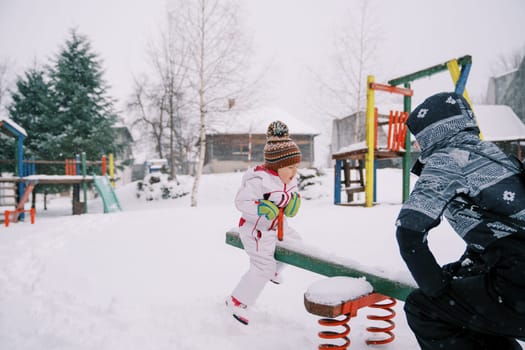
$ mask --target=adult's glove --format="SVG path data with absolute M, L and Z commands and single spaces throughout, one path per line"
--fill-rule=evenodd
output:
M 284 210 L 284 214 L 288 217 L 294 217 L 297 213 L 300 207 L 301 203 L 301 199 L 300 195 L 296 192 L 293 192 L 291 198 L 288 203 Z
M 452 262 L 444 265 L 442 269 L 444 273 L 448 275 L 453 279 L 457 279 L 466 277 L 479 275 L 488 272 L 488 267 L 485 262 L 481 257 L 479 253 L 468 247 L 467 247 L 466 251 L 458 261 Z
M 278 214 L 279 210 L 277 206 L 272 202 L 268 200 L 262 199 L 263 200 L 259 200 L 259 203 L 257 207 L 257 214 L 260 216 L 264 216 L 269 220 L 271 221 L 275 219 L 275 218 Z

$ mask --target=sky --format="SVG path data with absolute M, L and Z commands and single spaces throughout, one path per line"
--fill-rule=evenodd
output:
M 473 66 L 468 86 L 474 95 L 481 94 L 486 90 L 486 79 L 498 55 L 508 54 L 525 46 L 525 23 L 522 19 L 525 14 L 525 3 L 520 0 L 492 1 L 488 0 L 434 1 L 401 0 L 397 1 L 375 0 L 371 4 L 374 13 L 370 16 L 381 34 L 378 50 L 380 60 L 376 71 L 369 73 L 377 76 L 377 81 L 384 81 L 468 54 L 473 56 Z M 167 0 L 132 1 L 118 0 L 100 0 L 86 1 L 50 0 L 45 2 L 34 0 L 0 0 L 0 32 L 1 58 L 13 60 L 17 73 L 29 67 L 36 60 L 42 64 L 55 54 L 68 36 L 69 29 L 76 28 L 91 40 L 94 49 L 103 58 L 107 82 L 112 86 L 115 96 L 122 101 L 129 95 L 132 77 L 144 71 L 147 58 L 145 52 L 148 41 L 157 37 L 163 20 Z M 255 67 L 271 65 L 267 74 L 268 86 L 268 104 L 277 104 L 293 113 L 307 113 L 316 90 L 316 81 L 311 72 L 323 75 L 332 67 L 334 46 L 340 31 L 346 30 L 360 1 L 336 0 L 327 1 L 305 0 L 241 0 L 246 36 L 253 39 Z M 445 80 L 431 79 L 437 90 L 451 88 L 449 77 L 444 73 Z
M 32 225 L 29 220 L 0 227 L 0 348 L 23 350 L 117 350 L 199 350 L 203 349 L 240 350 L 245 349 L 264 350 L 315 349 L 320 342 L 316 332 L 323 330 L 317 323 L 318 317 L 307 313 L 302 297 L 306 291 L 326 292 L 322 300 L 333 300 L 326 277 L 293 266 L 284 270 L 282 285 L 268 284 L 255 305 L 250 308 L 250 325 L 246 327 L 238 322 L 227 312 L 224 301 L 248 267 L 248 257 L 241 249 L 225 244 L 225 233 L 236 226 L 240 215 L 233 204 L 243 173 L 202 175 L 198 207 L 190 207 L 190 195 L 175 199 L 147 201 L 136 196 L 136 183 L 117 186 L 116 193 L 124 211 L 103 215 L 101 199 L 90 197 L 87 214 L 72 216 L 70 197 L 52 198 L 44 212 L 41 194 L 37 196 L 36 221 Z M 399 254 L 394 233 L 394 224 L 401 202 L 401 170 L 378 169 L 378 202 L 373 208 L 336 206 L 332 204 L 333 173 L 329 170 L 309 189 L 302 192 L 304 199 L 298 214 L 288 222 L 302 235 L 304 245 L 295 248 L 363 271 L 414 284 Z M 442 225 L 431 232 L 430 244 L 442 264 L 462 255 L 464 246 L 448 225 Z M 395 308 L 395 342 L 380 348 L 386 350 L 418 348 L 404 318 L 403 302 L 399 301 Z M 352 348 L 364 348 L 364 340 L 368 337 L 365 327 L 383 325 L 366 319 L 366 315 L 379 314 L 370 309 L 361 309 L 351 323 Z M 191 178 L 180 176 L 181 188 L 191 189 Z M 347 287 L 349 297 L 362 290 L 359 286 Z
M 445 0 L 441 1 L 397 0 L 376 0 L 371 2 L 372 13 L 370 18 L 381 37 L 377 41 L 377 64 L 368 74 L 374 75 L 377 82 L 382 82 L 466 55 L 473 56 L 473 64 L 467 86 L 470 96 L 474 98 L 485 95 L 489 75 L 504 73 L 495 69 L 498 56 L 511 54 L 525 48 L 525 3 L 521 0 Z M 65 41 L 71 28 L 76 28 L 90 39 L 94 50 L 102 57 L 106 80 L 111 87 L 110 93 L 118 100 L 117 108 L 122 111 L 130 94 L 133 78 L 147 71 L 147 44 L 158 37 L 168 0 L 129 1 L 121 0 L 93 0 L 88 2 L 76 0 L 0 0 L 0 59 L 10 61 L 15 68 L 13 74 L 19 74 L 33 65 L 35 61 L 43 64 L 56 54 Z M 264 96 L 260 103 L 273 108 L 281 108 L 319 128 L 326 143 L 332 126 L 322 114 L 328 109 L 318 97 L 321 89 L 319 79 L 337 76 L 334 53 L 340 33 L 347 30 L 354 21 L 360 0 L 332 0 L 328 1 L 308 0 L 240 0 L 246 37 L 250 38 L 253 46 L 252 73 L 257 74 L 264 70 Z M 414 82 L 413 106 L 430 94 L 453 89 L 448 72 L 444 72 Z

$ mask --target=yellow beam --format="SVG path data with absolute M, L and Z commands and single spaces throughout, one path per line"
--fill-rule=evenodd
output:
M 459 66 L 457 59 L 453 59 L 448 61 L 447 62 L 447 67 L 449 71 L 454 84 L 455 85 L 456 85 L 459 79 L 461 74 Z M 471 109 L 473 110 L 473 106 L 471 100 L 469 96 L 466 88 L 465 88 L 463 93 L 463 97 L 466 99 L 469 104 Z M 480 139 L 483 139 L 483 135 L 480 128 Z
M 374 120 L 374 91 L 371 87 L 374 82 L 374 76 L 369 75 L 367 79 L 367 94 L 366 123 L 366 135 L 367 153 L 365 159 L 366 180 L 365 183 L 365 206 L 370 208 L 373 204 L 374 180 L 374 166 L 375 136 L 374 129 L 375 125 Z
M 109 172 L 111 185 L 114 189 L 115 185 L 114 170 L 114 158 L 113 153 L 110 153 L 109 156 Z

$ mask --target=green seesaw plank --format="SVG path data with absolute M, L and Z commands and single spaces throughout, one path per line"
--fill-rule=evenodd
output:
M 287 245 L 282 242 L 278 242 L 276 247 L 275 256 L 276 260 L 313 272 L 330 277 L 337 276 L 346 276 L 356 278 L 363 277 L 374 287 L 374 291 L 404 301 L 408 295 L 414 288 L 413 286 L 361 271 L 335 261 L 315 255 L 305 249 L 303 252 L 297 244 L 292 245 Z M 238 232 L 230 231 L 226 233 L 226 243 L 239 248 L 244 249 L 238 233 Z

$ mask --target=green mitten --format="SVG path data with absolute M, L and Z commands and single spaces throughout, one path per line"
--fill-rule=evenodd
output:
M 278 214 L 279 210 L 277 206 L 273 203 L 271 201 L 262 199 L 263 200 L 259 200 L 259 203 L 257 209 L 259 217 L 260 216 L 264 216 L 270 221 L 275 219 L 275 218 Z
M 284 214 L 288 217 L 294 217 L 297 213 L 300 207 L 301 203 L 301 198 L 299 194 L 295 192 L 292 195 L 290 200 L 284 210 Z

